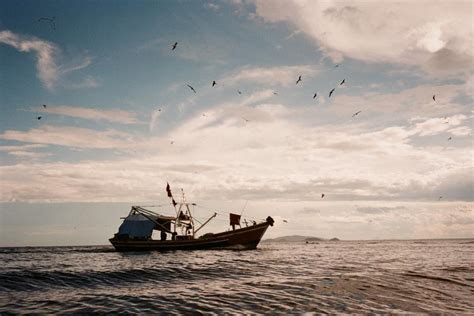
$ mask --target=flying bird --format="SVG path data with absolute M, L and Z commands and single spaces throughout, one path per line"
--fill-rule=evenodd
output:
M 296 82 L 296 84 L 297 84 L 302 81 L 301 74 Z
M 207 115 L 206 114 L 202 114 L 203 117 L 207 117 Z
M 442 199 L 444 197 L 440 196 L 439 195 L 438 201 Z
M 340 83 L 339 85 L 343 85 L 345 83 L 345 79 L 343 79 Z
M 42 116 L 38 116 L 37 119 L 37 120 L 41 120 Z
M 329 99 L 331 96 L 335 90 L 335 88 L 333 88 L 329 93 Z
M 451 135 L 448 139 L 449 142 L 452 138 Z
M 278 93 L 277 92 L 273 92 L 274 95 L 278 95 Z
M 237 90 L 238 95 L 239 94 L 241 94 L 243 93 L 239 90 Z
M 178 44 L 176 41 L 172 46 L 172 50 L 175 50 Z
M 339 64 L 337 64 L 333 67 L 335 68 L 339 67 Z
M 213 87 L 217 84 L 216 81 L 213 81 L 212 83 L 212 87 Z
M 194 93 L 198 93 L 196 91 L 191 85 L 187 84 L 187 85 Z
M 324 198 L 325 196 L 324 192 L 322 195 L 321 193 L 321 198 Z
M 289 222 L 285 219 L 283 219 L 283 222 L 287 223 Z
M 174 141 L 171 141 L 170 144 L 174 144 Z
M 245 118 L 242 117 L 242 119 L 246 121 L 247 122 L 249 122 L 249 120 Z
M 52 29 L 55 30 L 56 30 L 55 21 L 54 23 L 55 17 L 50 18 L 46 17 L 41 17 L 36 21 L 40 22 L 45 21 L 49 22 Z
M 435 100 L 436 102 L 436 96 L 434 94 L 432 98 L 434 102 Z
M 313 97 L 314 100 L 317 96 L 317 93 L 315 93 Z
M 358 115 L 358 114 L 362 112 L 363 111 L 359 111 L 355 113 L 351 116 L 354 117 Z
M 41 105 L 44 106 L 42 107 L 46 109 L 47 105 L 45 104 Z

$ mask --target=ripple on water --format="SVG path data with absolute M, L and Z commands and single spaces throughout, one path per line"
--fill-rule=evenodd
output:
M 74 247 L 6 248 L 0 249 L 0 312 L 27 313 L 155 313 L 160 310 L 172 314 L 199 312 L 208 314 L 237 313 L 339 313 L 369 312 L 374 313 L 468 313 L 474 310 L 472 301 L 474 264 L 472 260 L 474 245 L 468 241 L 449 241 L 404 241 L 350 242 L 307 244 L 262 244 L 257 251 L 228 251 L 115 253 L 111 247 Z

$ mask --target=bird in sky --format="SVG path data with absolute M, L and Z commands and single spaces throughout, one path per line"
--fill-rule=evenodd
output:
M 178 44 L 176 41 L 172 46 L 172 50 L 175 50 Z
M 42 116 L 38 116 L 37 119 L 37 120 L 41 120 Z
M 363 111 L 359 111 L 355 113 L 351 116 L 354 117 L 358 115 L 358 114 L 362 112 Z
M 343 85 L 345 83 L 345 79 L 343 79 L 340 83 L 339 85 Z
M 241 118 L 247 122 L 249 122 L 249 120 L 243 117 Z
M 289 222 L 285 219 L 283 219 L 283 222 L 287 223 Z
M 448 141 L 452 140 L 452 139 L 451 135 L 448 139 Z
M 44 106 L 42 107 L 46 109 L 47 107 L 47 105 L 46 104 L 41 105 Z
M 171 141 L 170 144 L 174 144 L 174 141 Z
M 50 18 L 46 17 L 41 17 L 36 21 L 40 22 L 45 21 L 49 22 L 52 29 L 55 30 L 56 30 L 55 21 L 54 23 L 55 17 Z
M 435 100 L 436 102 L 436 96 L 434 94 L 432 98 L 434 102 Z
M 297 84 L 302 81 L 302 79 L 301 74 L 296 82 L 296 84 Z
M 315 93 L 313 97 L 314 100 L 317 96 L 317 93 Z
M 335 90 L 335 88 L 333 88 L 329 93 L 329 99 L 331 96 Z
M 322 195 L 321 193 L 321 198 L 324 198 L 325 196 L 324 192 Z
M 213 87 L 217 84 L 216 81 L 213 81 L 212 83 L 212 87 Z
M 237 90 L 238 95 L 239 94 L 241 94 L 243 93 L 239 90 Z
M 206 114 L 202 114 L 203 117 L 207 117 L 207 115 Z
M 444 197 L 440 196 L 439 195 L 438 201 L 442 199 Z
M 187 85 L 194 93 L 198 93 L 196 91 L 191 85 L 187 84 Z
M 334 67 L 334 68 L 338 68 L 339 66 L 339 64 L 336 64 Z
M 273 92 L 274 95 L 278 95 L 278 93 L 277 92 Z

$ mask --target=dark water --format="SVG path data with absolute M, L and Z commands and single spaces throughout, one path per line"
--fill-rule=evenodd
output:
M 315 244 L 293 243 L 262 243 L 256 251 L 214 251 L 117 253 L 109 246 L 91 247 L 0 248 L 0 313 L 103 313 L 201 313 L 205 314 L 244 313 L 286 314 L 291 313 L 391 313 L 418 312 L 464 314 L 474 314 L 474 240 L 431 240 L 433 241 L 322 242 Z

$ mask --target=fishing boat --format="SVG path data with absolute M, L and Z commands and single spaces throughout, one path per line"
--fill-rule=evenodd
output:
M 239 214 L 229 213 L 230 227 L 228 231 L 216 233 L 207 233 L 198 237 L 197 233 L 214 218 L 218 216 L 216 212 L 209 218 L 197 227 L 190 206 L 197 205 L 193 203 L 187 203 L 183 191 L 181 202 L 176 202 L 173 197 L 168 183 L 166 189 L 176 213 L 171 216 L 162 215 L 141 206 L 132 206 L 128 216 L 124 220 L 116 234 L 109 240 L 117 251 L 148 251 L 155 250 L 159 251 L 184 250 L 235 249 L 233 250 L 255 249 L 269 226 L 273 226 L 274 220 L 269 216 L 263 221 L 259 223 L 255 221 L 249 222 L 245 220 L 245 227 L 241 226 Z M 160 239 L 152 239 L 153 231 L 160 231 Z

